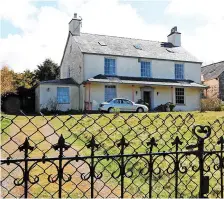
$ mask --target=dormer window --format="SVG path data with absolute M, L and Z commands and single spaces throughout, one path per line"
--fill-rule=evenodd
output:
M 105 76 L 106 75 L 116 75 L 116 64 L 115 59 L 109 58 L 105 58 L 104 69 Z
M 175 64 L 175 79 L 184 79 L 184 65 L 182 64 Z

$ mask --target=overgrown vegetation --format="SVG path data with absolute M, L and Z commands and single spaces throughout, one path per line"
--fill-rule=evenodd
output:
M 222 104 L 220 99 L 216 98 L 208 98 L 204 99 L 201 99 L 201 110 L 202 112 L 207 111 L 221 111 L 222 109 Z

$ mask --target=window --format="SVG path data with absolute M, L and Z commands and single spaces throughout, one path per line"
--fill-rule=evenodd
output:
M 185 104 L 185 101 L 184 88 L 177 88 L 175 89 L 176 99 L 176 104 Z
M 117 99 L 113 101 L 115 102 L 113 103 L 118 104 L 122 104 L 122 100 L 121 99 Z
M 109 86 L 105 86 L 105 101 L 107 101 L 111 99 L 116 98 L 116 86 L 108 85 Z
M 142 50 L 141 46 L 138 44 L 137 44 L 133 46 L 136 47 L 134 48 L 141 50 Z
M 151 77 L 151 66 L 150 68 L 151 64 L 150 62 L 141 62 L 141 77 Z
M 105 58 L 105 60 L 104 71 L 105 75 L 116 75 L 116 72 L 115 59 L 113 59 Z
M 70 87 L 58 87 L 57 90 L 57 102 L 60 104 L 68 104 L 70 103 L 69 88 Z
M 99 41 L 101 42 L 97 42 L 102 46 L 107 46 L 106 43 L 102 42 L 104 41 Z
M 128 100 L 123 100 L 123 104 L 133 105 L 132 104 L 132 102 Z
M 184 65 L 182 64 L 175 64 L 175 79 L 184 79 Z

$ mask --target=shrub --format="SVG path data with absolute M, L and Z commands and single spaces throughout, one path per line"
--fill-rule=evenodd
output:
M 208 98 L 206 99 L 202 99 L 201 102 L 201 109 L 202 113 L 204 111 L 221 111 L 222 107 L 221 102 L 221 100 L 217 98 Z
M 176 105 L 172 103 L 168 106 L 170 107 L 170 111 L 172 112 Z

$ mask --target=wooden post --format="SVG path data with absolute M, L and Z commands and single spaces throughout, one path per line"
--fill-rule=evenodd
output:
M 173 87 L 171 87 L 171 101 L 173 104 Z
M 132 100 L 134 103 L 134 85 L 132 85 Z
M 88 103 L 88 110 L 91 110 L 90 105 L 90 93 L 91 87 L 91 83 L 89 83 L 89 94 L 88 98 L 89 96 Z

